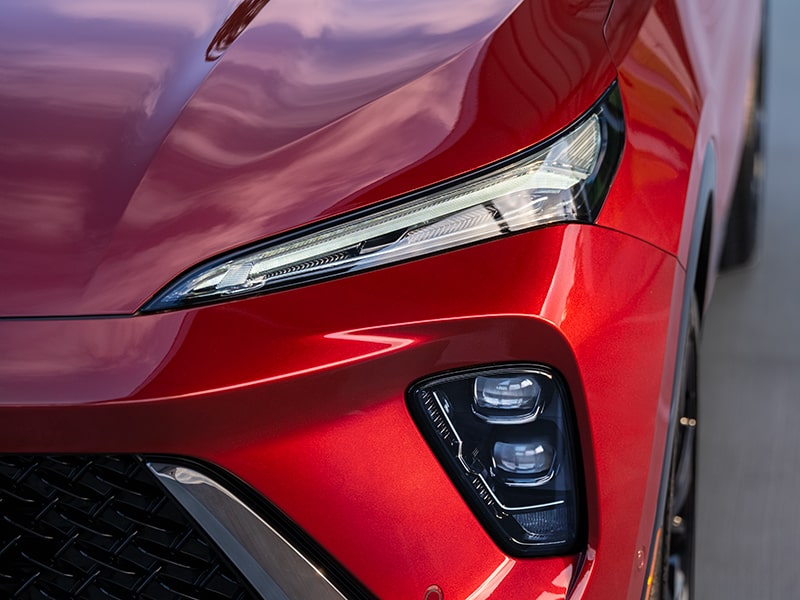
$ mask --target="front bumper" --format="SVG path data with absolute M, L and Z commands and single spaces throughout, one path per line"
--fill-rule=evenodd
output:
M 422 598 L 430 585 L 438 585 L 448 598 L 531 597 L 531 591 L 563 596 L 572 588 L 574 597 L 639 597 L 641 590 L 653 528 L 674 372 L 684 273 L 676 259 L 635 238 L 595 226 L 563 224 L 352 277 L 240 301 L 179 312 L 114 318 L 0 320 L 0 453 L 131 453 L 187 456 L 219 466 L 249 484 L 298 525 L 368 589 L 381 598 Z M 404 397 L 409 384 L 432 373 L 506 361 L 550 364 L 564 376 L 575 406 L 585 475 L 588 510 L 588 547 L 580 555 L 521 560 L 506 557 L 489 538 L 437 462 L 408 413 Z

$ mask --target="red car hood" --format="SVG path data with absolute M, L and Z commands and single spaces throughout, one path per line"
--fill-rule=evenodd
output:
M 467 171 L 538 141 L 570 122 L 596 99 L 614 76 L 601 33 L 610 0 L 407 0 L 400 2 L 289 0 L 157 0 L 37 0 L 2 4 L 0 18 L 0 317 L 129 314 L 181 272 L 223 251 Z

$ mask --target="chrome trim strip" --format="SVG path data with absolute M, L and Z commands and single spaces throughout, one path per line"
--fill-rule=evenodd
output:
M 146 462 L 148 467 L 166 489 L 200 525 L 265 600 L 293 600 L 305 598 L 324 600 L 344 600 L 345 596 L 312 564 L 280 534 L 225 488 L 205 475 L 186 467 L 156 462 Z

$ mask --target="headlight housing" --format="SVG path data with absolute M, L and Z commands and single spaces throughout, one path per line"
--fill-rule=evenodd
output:
M 429 378 L 411 387 L 408 393 L 409 410 L 444 468 L 476 515 L 501 549 L 512 556 L 526 557 L 564 553 L 578 549 L 585 531 L 580 457 L 571 408 L 565 385 L 555 371 L 544 366 L 521 364 L 473 369 Z
M 393 264 L 554 223 L 571 222 L 591 223 L 596 219 L 619 160 L 623 145 L 621 107 L 618 89 L 615 84 L 595 106 L 569 128 L 545 142 L 478 171 L 371 208 L 306 228 L 254 246 L 230 253 L 191 270 L 163 289 L 142 308 L 144 312 L 166 310 L 222 301 L 286 288 Z

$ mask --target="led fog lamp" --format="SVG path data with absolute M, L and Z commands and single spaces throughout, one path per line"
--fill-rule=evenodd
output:
M 530 556 L 568 552 L 576 547 L 581 530 L 581 488 L 578 477 L 578 449 L 565 389 L 558 375 L 545 367 L 526 365 L 511 365 L 501 367 L 469 370 L 431 378 L 414 385 L 409 392 L 409 409 L 437 455 L 463 495 L 500 547 L 513 556 Z
M 220 256 L 185 273 L 161 291 L 142 308 L 143 312 L 165 310 L 227 300 L 357 273 L 517 233 L 549 224 L 570 222 L 591 223 L 597 218 L 618 163 L 623 144 L 620 95 L 615 84 L 589 111 L 563 131 L 544 142 L 471 173 L 363 210 L 313 225 L 264 242 Z

